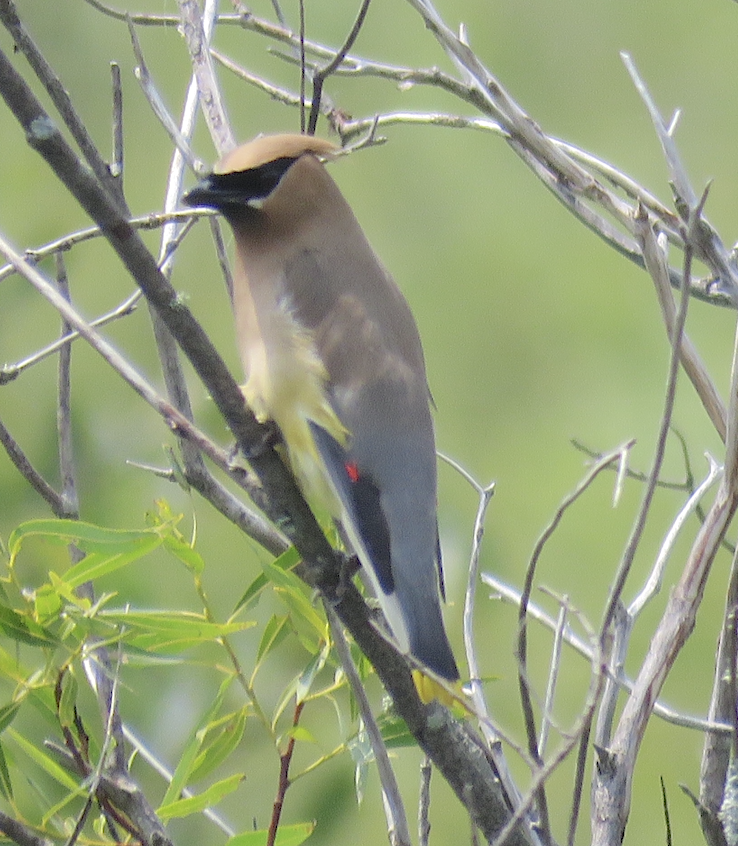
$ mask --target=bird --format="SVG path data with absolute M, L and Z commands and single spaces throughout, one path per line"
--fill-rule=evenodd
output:
M 231 298 L 241 359 L 246 377 L 244 396 L 259 420 L 275 424 L 290 468 L 308 502 L 326 508 L 359 561 L 400 649 L 450 684 L 458 684 L 459 672 L 443 622 L 441 600 L 445 595 L 438 529 L 436 453 L 430 394 L 418 328 L 404 296 L 371 247 L 350 206 L 324 165 L 340 151 L 334 143 L 309 134 L 261 135 L 227 153 L 204 178 L 182 198 L 186 206 L 216 209 L 231 227 L 235 241 Z M 412 673 L 422 701 L 444 700 L 439 686 L 417 669 Z

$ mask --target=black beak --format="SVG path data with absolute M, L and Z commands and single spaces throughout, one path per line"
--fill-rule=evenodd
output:
M 212 174 L 205 177 L 199 182 L 189 191 L 183 195 L 182 200 L 183 204 L 192 207 L 199 207 L 220 208 L 223 204 L 223 192 L 219 190 L 213 182 L 213 176 Z

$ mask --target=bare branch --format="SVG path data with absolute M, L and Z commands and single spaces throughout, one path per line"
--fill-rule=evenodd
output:
M 567 626 L 568 615 L 567 610 L 568 598 L 564 597 L 564 601 L 561 605 L 555 631 L 548 682 L 545 696 L 540 735 L 538 742 L 538 753 L 540 758 L 544 759 L 550 729 L 552 722 L 553 706 L 560 666 L 564 633 Z
M 725 735 L 730 734 L 731 728 L 727 723 L 702 719 L 688 714 L 677 712 L 660 700 L 654 702 L 654 714 L 673 725 L 703 732 Z M 521 597 L 520 591 L 507 584 L 491 573 L 484 572 L 481 576 L 482 581 L 493 589 L 496 598 L 506 602 L 517 608 Z M 563 634 L 564 642 L 576 652 L 590 662 L 593 660 L 593 653 L 588 643 L 567 627 Z M 552 632 L 556 632 L 557 621 L 532 601 L 528 607 L 528 616 Z M 622 675 L 614 679 L 624 691 L 632 691 L 634 683 L 628 676 Z M 614 678 L 608 669 L 608 678 Z
M 128 17 L 129 32 L 137 64 L 134 70 L 134 74 L 139 82 L 152 110 L 155 114 L 172 141 L 176 149 L 195 173 L 205 172 L 205 167 L 195 156 L 188 141 L 176 125 L 156 87 L 149 72 L 132 19 Z
M 701 824 L 707 840 L 712 845 L 716 828 L 722 835 L 722 825 L 718 817 L 722 807 L 731 759 L 735 757 L 734 749 L 736 734 L 735 724 L 736 714 L 736 611 L 738 607 L 738 557 L 734 555 L 732 563 L 716 660 L 712 692 L 708 714 L 710 720 L 732 723 L 732 736 L 724 734 L 706 733 L 703 746 L 700 776 L 700 796 L 694 800 L 700 811 Z
M 420 767 L 420 783 L 418 817 L 418 842 L 419 846 L 429 846 L 430 826 L 429 816 L 430 808 L 430 788 L 432 773 L 432 764 L 427 755 L 423 760 Z
M 196 77 L 202 111 L 219 157 L 223 156 L 236 145 L 225 110 L 209 50 L 209 36 L 205 31 L 199 6 L 196 0 L 178 0 L 182 22 L 182 31 L 185 38 Z
M 64 515 L 64 503 L 63 499 L 32 465 L 30 461 L 0 419 L 0 441 L 8 456 L 16 468 L 35 490 L 47 503 L 55 515 L 60 517 Z
M 709 470 L 708 475 L 688 499 L 673 522 L 665 538 L 657 556 L 646 583 L 628 607 L 627 613 L 630 619 L 634 620 L 641 612 L 645 606 L 660 590 L 665 566 L 678 535 L 683 528 L 688 518 L 696 509 L 699 503 L 708 491 L 722 475 L 722 468 L 708 454 Z
M 629 444 L 603 457 L 579 484 L 573 493 L 569 495 L 559 507 L 553 519 L 537 542 L 528 565 L 524 586 L 520 601 L 518 619 L 518 639 L 517 650 L 519 687 L 528 743 L 528 752 L 535 764 L 536 775 L 543 770 L 543 762 L 539 754 L 537 737 L 527 670 L 527 610 L 538 561 L 545 545 L 555 531 L 568 508 L 582 495 L 597 477 L 609 464 L 618 459 L 623 451 L 629 449 Z M 548 832 L 547 804 L 542 780 L 536 779 L 540 783 L 537 795 L 537 807 L 542 816 L 543 829 Z
M 336 53 L 332 60 L 324 67 L 313 74 L 313 92 L 312 103 L 307 128 L 307 134 L 313 135 L 316 130 L 322 96 L 323 86 L 326 79 L 335 72 L 354 43 L 363 25 L 371 0 L 362 0 L 360 8 L 353 26 L 343 45 Z M 304 46 L 304 36 L 301 42 Z
M 123 125 L 123 101 L 120 66 L 113 61 L 110 67 L 113 93 L 112 104 L 112 156 L 109 170 L 112 177 L 118 181 L 122 180 L 124 164 Z
M 673 338 L 676 331 L 676 308 L 670 285 L 669 272 L 664 251 L 658 244 L 653 228 L 647 214 L 643 213 L 636 216 L 636 236 L 641 244 L 645 265 L 654 282 L 659 302 L 669 337 Z M 727 410 L 697 351 L 688 336 L 684 333 L 680 347 L 681 362 L 701 401 L 720 437 L 725 443 Z
M 30 826 L 25 825 L 0 811 L 0 831 L 19 846 L 53 846 L 53 841 L 40 835 L 37 835 Z
M 613 583 L 602 626 L 603 634 L 607 630 L 613 619 L 644 529 L 658 481 L 665 452 L 667 438 L 671 423 L 676 393 L 676 384 L 681 354 L 681 344 L 689 300 L 688 280 L 691 275 L 691 248 L 687 245 L 685 256 L 684 284 L 677 318 L 672 336 L 672 352 L 667 380 L 664 406 L 653 463 L 648 482 L 642 498 L 641 506 Z
M 71 341 L 61 347 L 59 358 L 58 379 L 58 399 L 57 420 L 61 485 L 61 495 L 65 510 L 63 516 L 77 519 L 79 515 L 79 506 L 74 467 L 72 442 L 71 405 Z M 62 255 L 57 253 L 57 284 L 61 295 L 69 302 L 70 298 L 68 281 Z M 69 324 L 63 319 L 61 337 L 68 336 L 70 329 Z
M 438 453 L 439 458 L 450 466 L 466 480 L 476 493 L 479 500 L 473 528 L 472 544 L 464 606 L 463 625 L 465 649 L 470 676 L 469 686 L 473 705 L 473 713 L 477 717 L 479 726 L 489 747 L 489 753 L 493 761 L 506 794 L 515 808 L 521 801 L 521 795 L 510 772 L 502 750 L 501 735 L 492 721 L 484 694 L 476 650 L 473 625 L 476 590 L 479 578 L 479 563 L 481 552 L 486 514 L 496 485 L 492 483 L 485 487 L 481 486 L 463 467 L 446 455 Z
M 340 623 L 330 608 L 326 607 L 336 650 L 356 701 L 375 759 L 382 789 L 384 806 L 391 846 L 410 846 L 411 842 L 406 812 L 398 784 L 390 762 L 387 749 L 374 716 L 365 690 L 354 663 Z
M 706 261 L 715 271 L 725 291 L 732 299 L 734 303 L 738 303 L 738 273 L 728 251 L 711 225 L 700 215 L 696 221 L 691 221 L 690 216 L 694 209 L 698 207 L 700 201 L 689 180 L 686 170 L 681 161 L 670 127 L 667 127 L 638 72 L 630 55 L 624 52 L 621 56 L 638 92 L 647 108 L 663 150 L 664 156 L 668 166 L 678 211 L 686 222 L 693 228 L 692 245 L 696 255 Z

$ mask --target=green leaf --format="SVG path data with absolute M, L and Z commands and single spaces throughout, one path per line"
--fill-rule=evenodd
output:
M 78 688 L 77 681 L 73 674 L 68 672 L 64 677 L 62 692 L 59 704 L 59 718 L 62 727 L 68 727 L 72 725 L 74 721 L 75 713 L 74 713 Z
M 303 726 L 298 725 L 296 726 L 292 726 L 284 733 L 283 738 L 293 738 L 297 743 L 297 741 L 317 744 L 317 740 L 309 730 Z
M 276 705 L 272 715 L 272 728 L 276 729 L 277 722 L 286 708 L 290 703 L 295 695 L 295 691 L 299 677 L 294 677 L 284 689 L 281 696 Z
M 125 660 L 127 666 L 139 668 L 162 667 L 162 666 L 171 667 L 180 666 L 188 662 L 188 658 L 185 656 L 165 654 L 158 654 L 141 649 L 130 643 L 126 643 L 125 651 L 126 655 Z
M 7 800 L 13 800 L 13 791 L 11 779 L 4 751 L 2 744 L 0 744 L 0 794 Z
M 348 747 L 355 764 L 355 772 L 354 776 L 357 804 L 362 804 L 365 793 L 369 770 L 369 764 L 373 762 L 375 758 L 368 735 L 362 722 L 360 729 L 356 735 L 349 740 Z
M 329 651 L 329 645 L 326 643 L 319 653 L 313 657 L 301 674 L 298 680 L 295 693 L 296 703 L 302 702 L 308 695 L 316 676 L 325 664 Z
M 161 532 L 155 529 L 139 531 L 135 530 L 121 530 L 106 528 L 76 520 L 64 520 L 45 519 L 28 521 L 19 526 L 11 533 L 8 544 L 10 555 L 10 566 L 13 566 L 24 541 L 31 537 L 41 537 L 51 541 L 66 543 L 73 542 L 86 552 L 90 553 L 95 551 L 109 554 L 124 550 L 128 544 L 136 542 L 148 537 L 159 537 Z
M 255 603 L 269 583 L 266 573 L 262 573 L 254 579 L 237 603 L 234 609 L 234 614 L 243 607 L 247 607 Z M 291 570 L 300 560 L 300 556 L 295 547 L 291 547 L 272 562 L 272 566 L 276 567 L 283 570 Z
M 78 691 L 78 685 L 75 677 L 69 672 L 64 675 L 58 709 L 60 724 L 62 728 L 67 728 L 74 724 L 76 700 Z
M 313 634 L 319 639 L 326 639 L 326 631 L 327 623 L 325 619 L 315 608 L 306 594 L 306 587 L 296 574 L 283 570 L 270 563 L 266 562 L 261 565 L 269 579 L 273 584 L 278 595 L 287 606 L 295 619 L 304 621 Z
M 363 762 L 356 763 L 354 778 L 356 800 L 359 807 L 362 803 L 365 795 L 368 778 L 369 768 L 367 764 Z
M 2 744 L 0 744 L 0 795 L 9 800 L 13 798 L 13 794 L 12 783 L 4 751 Z M 10 725 L 20 709 L 20 703 L 14 702 L 0 708 L 0 734 Z
M 11 639 L 34 646 L 55 646 L 59 643 L 49 632 L 29 618 L 25 618 L 12 609 L 5 606 L 0 606 L 0 627 Z
M 0 708 L 0 734 L 10 725 L 17 714 L 21 705 L 17 702 L 13 702 Z
M 385 712 L 377 719 L 377 723 L 384 741 L 387 748 L 399 748 L 412 746 L 416 745 L 416 741 L 410 732 L 404 720 L 395 714 L 389 712 Z
M 13 681 L 16 685 L 16 702 L 3 707 L 0 711 L 0 719 L 2 731 L 11 722 L 15 715 L 14 710 L 27 701 L 33 704 L 53 732 L 58 728 L 57 710 L 53 687 L 53 683 L 45 682 L 43 677 L 35 676 L 31 677 L 32 671 L 19 660 L 17 655 L 10 655 L 0 644 L 0 677 Z
M 257 651 L 255 673 L 268 654 L 280 644 L 289 633 L 288 619 L 286 615 L 278 615 L 274 614 L 270 619 L 265 628 Z
M 7 734 L 26 754 L 33 761 L 52 778 L 68 790 L 72 791 L 76 791 L 78 787 L 77 782 L 53 759 L 44 752 L 36 747 L 24 737 L 12 728 L 8 728 Z
M 63 579 L 71 588 L 75 589 L 88 581 L 92 581 L 122 568 L 150 553 L 161 545 L 162 540 L 158 535 L 149 533 L 140 533 L 137 537 L 122 539 L 116 543 L 111 540 L 103 550 L 90 552 L 77 564 L 72 567 L 64 574 Z
M 192 572 L 197 576 L 201 575 L 205 567 L 205 563 L 202 557 L 191 545 L 178 535 L 171 534 L 164 537 L 164 544 L 165 548 L 184 564 Z
M 57 618 L 62 607 L 62 600 L 58 591 L 49 585 L 44 585 L 34 593 L 34 613 L 38 621 L 43 624 L 51 622 Z
M 286 826 L 279 826 L 275 840 L 275 846 L 299 846 L 311 835 L 315 828 L 315 822 L 301 823 Z M 266 846 L 269 831 L 261 830 L 236 835 L 226 842 L 226 846 Z
M 200 644 L 212 642 L 220 638 L 253 627 L 255 622 L 216 623 L 208 621 L 203 615 L 191 612 L 143 611 L 102 611 L 99 618 L 114 623 L 126 631 L 126 641 L 143 650 L 155 652 L 179 652 Z
M 176 802 L 185 787 L 189 783 L 191 774 L 195 767 L 205 733 L 204 729 L 212 723 L 221 707 L 225 696 L 234 678 L 232 676 L 223 680 L 213 701 L 205 711 L 198 723 L 191 733 L 186 744 L 182 755 L 162 800 L 162 807 Z
M 245 727 L 247 715 L 247 708 L 242 708 L 229 719 L 209 746 L 198 755 L 192 768 L 189 778 L 190 782 L 196 782 L 206 777 L 225 760 L 235 749 L 241 741 Z
M 159 807 L 157 814 L 164 820 L 180 817 L 184 817 L 194 813 L 198 813 L 217 804 L 226 796 L 235 791 L 244 778 L 243 774 L 235 774 L 214 784 L 204 791 L 196 795 L 175 801 Z

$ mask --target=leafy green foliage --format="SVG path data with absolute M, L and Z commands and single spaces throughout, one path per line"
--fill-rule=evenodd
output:
M 315 823 L 303 823 L 295 825 L 282 826 L 277 834 L 275 846 L 298 846 L 308 838 L 315 828 Z M 226 846 L 264 846 L 267 842 L 268 831 L 254 831 L 238 835 L 232 838 L 227 842 Z
M 178 529 L 181 518 L 172 514 L 167 502 L 158 502 L 144 529 L 122 530 L 68 520 L 33 520 L 16 527 L 8 541 L 7 569 L 0 580 L 0 629 L 16 654 L 0 649 L 0 684 L 6 698 L 0 705 L 0 795 L 15 802 L 16 784 L 42 782 L 55 798 L 50 805 L 29 800 L 25 788 L 15 805 L 18 816 L 53 837 L 75 825 L 99 769 L 116 742 L 90 708 L 86 661 L 112 677 L 113 686 L 129 685 L 128 667 L 148 672 L 160 667 L 212 667 L 220 678 L 214 693 L 190 727 L 155 813 L 163 822 L 201 815 L 238 794 L 244 779 L 254 778 L 244 746 L 247 729 L 265 736 L 274 749 L 275 763 L 299 749 L 302 769 L 292 768 L 290 782 L 307 776 L 347 751 L 356 758 L 360 744 L 354 705 L 332 646 L 330 627 L 322 608 L 293 570 L 299 559 L 292 548 L 273 562 L 266 561 L 225 620 L 216 618 L 201 580 L 208 564 Z M 116 594 L 88 590 L 134 564 L 155 568 L 163 552 L 182 565 L 182 579 L 191 581 L 197 601 L 193 607 L 174 610 L 134 607 Z M 300 721 L 319 702 L 331 703 L 343 741 L 326 753 L 316 728 Z M 314 822 L 279 826 L 276 844 L 300 844 L 313 832 Z M 233 640 L 258 625 L 258 638 L 249 668 L 241 665 Z M 111 837 L 102 816 L 92 815 L 78 842 Z M 267 843 L 266 829 L 235 834 L 228 842 L 232 846 Z M 277 672 L 284 650 L 304 656 L 291 673 Z M 33 712 L 45 715 L 42 732 L 15 729 L 32 721 Z M 35 587 L 29 576 L 48 560 L 53 562 Z M 361 757 L 362 786 L 373 757 L 366 749 Z M 259 608 L 266 599 L 278 609 L 260 619 Z M 367 676 L 368 664 L 359 659 L 360 675 Z M 84 761 L 82 772 L 73 759 Z M 62 566 L 66 557 L 77 562 Z

